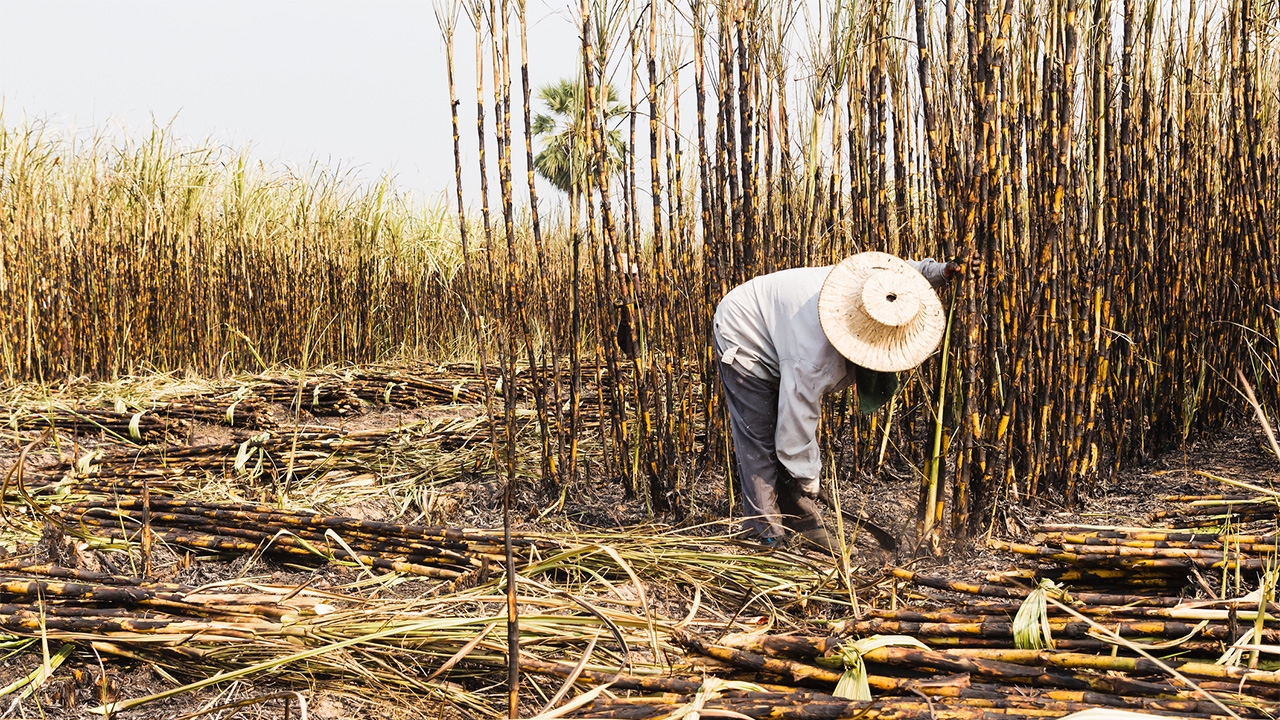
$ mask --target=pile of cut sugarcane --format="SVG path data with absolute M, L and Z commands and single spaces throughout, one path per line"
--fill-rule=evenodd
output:
M 367 575 L 393 574 L 442 581 L 429 587 L 433 595 L 453 587 L 499 576 L 504 556 L 502 530 L 466 529 L 368 520 L 264 504 L 202 500 L 175 496 L 162 487 L 152 492 L 135 483 L 113 485 L 106 491 L 100 486 L 59 485 L 34 494 L 35 503 L 50 502 L 42 518 L 94 547 L 140 548 L 145 556 L 162 544 L 206 555 L 271 557 L 296 568 L 311 568 L 335 562 Z M 772 611 L 814 603 L 843 606 L 848 604 L 847 588 L 831 575 L 827 561 L 785 554 L 739 555 L 741 548 L 755 549 L 753 545 L 718 536 L 649 535 L 643 532 L 603 533 L 596 531 L 565 534 L 512 532 L 513 555 L 523 577 L 552 573 L 556 584 L 589 585 L 596 581 L 624 582 L 640 579 L 657 583 L 673 582 L 693 586 L 706 599 L 728 607 Z
M 73 403 L 44 397 L 13 404 L 0 404 L 0 423 L 10 431 L 42 430 L 55 427 L 74 434 L 104 434 L 115 439 L 150 442 L 186 437 L 191 420 L 239 428 L 266 429 L 276 426 L 268 406 L 279 405 L 289 412 L 304 410 L 316 416 L 347 416 L 357 414 L 368 404 L 410 408 L 484 404 L 484 383 L 490 384 L 499 396 L 503 393 L 496 368 L 482 374 L 466 365 L 445 368 L 391 369 L 354 369 L 344 372 L 327 371 L 295 376 L 275 374 L 250 376 L 157 400 L 129 403 L 119 398 L 108 407 L 102 405 L 103 397 Z
M 1067 590 L 1047 581 L 1029 588 L 1016 585 L 1038 567 L 993 574 L 984 584 L 895 569 L 867 601 L 850 603 L 835 568 L 818 558 L 780 553 L 734 554 L 724 539 L 616 534 L 569 536 L 516 533 L 516 546 L 526 688 L 538 686 L 549 707 L 568 702 L 563 714 L 585 717 L 660 718 L 691 712 L 763 718 L 1051 718 L 1098 706 L 1190 717 L 1270 717 L 1280 710 L 1280 675 L 1255 658 L 1273 648 L 1278 630 L 1270 580 L 1243 561 L 1269 549 L 1239 545 L 1227 574 L 1264 585 L 1264 592 L 1225 600 L 1187 600 L 1176 589 L 1124 588 L 1123 578 L 1100 575 L 1095 589 Z M 286 684 L 304 677 L 351 683 L 371 673 L 394 692 L 441 699 L 485 716 L 499 713 L 500 699 L 483 692 L 505 668 L 500 533 L 376 522 L 263 505 L 195 501 L 159 492 L 144 498 L 117 485 L 112 492 L 65 496 L 49 517 L 94 547 L 136 547 L 158 541 L 204 553 L 269 554 L 299 568 L 335 561 L 376 582 L 412 577 L 431 583 L 411 601 L 376 601 L 364 594 L 235 583 L 212 590 L 52 566 L 0 565 L 0 629 L 15 637 L 44 637 L 73 644 L 85 638 L 101 653 L 145 659 L 203 683 L 261 673 Z M 665 619 L 650 606 L 646 591 L 691 584 L 692 605 L 681 623 Z M 755 621 L 799 623 L 808 609 L 835 608 L 845 619 L 810 623 L 826 632 L 743 632 Z M 1120 530 L 1042 528 L 1041 539 L 1092 532 L 1106 537 Z M 708 541 L 723 543 L 720 553 L 697 549 Z M 116 701 L 116 711 L 147 698 Z
M 58 405 L 47 405 L 43 407 L 0 407 L 0 421 L 4 428 L 12 432 L 38 431 L 56 428 L 63 432 L 74 434 L 103 434 L 127 441 L 153 441 L 185 437 L 191 431 L 188 420 L 178 417 L 169 417 L 162 413 L 143 410 L 113 409 L 90 407 L 69 407 Z
M 1231 486 L 1236 492 L 1199 495 L 1183 495 L 1167 496 L 1161 499 L 1176 504 L 1174 508 L 1152 512 L 1152 519 L 1169 527 L 1196 529 L 1202 532 L 1217 528 L 1222 533 L 1262 533 L 1275 534 L 1280 513 L 1280 490 L 1197 470 L 1194 474 Z
M 1136 586 L 1176 588 L 1186 583 L 1188 575 L 1201 577 L 1221 570 L 1259 572 L 1274 563 L 1278 537 L 1276 533 L 1252 534 L 1180 531 L 1137 528 L 1102 528 L 1087 526 L 1042 526 L 1041 544 L 1031 544 L 991 541 L 992 547 L 1039 560 L 1047 560 L 1070 568 L 1068 577 Z
M 1280 610 L 1275 603 L 1277 535 L 1225 535 L 1149 529 L 1056 525 L 1036 528 L 1036 545 L 989 541 L 1002 554 L 1035 562 L 1009 571 L 991 573 L 980 583 L 900 569 L 892 570 L 892 601 L 858 608 L 854 616 L 825 625 L 827 633 L 673 633 L 673 642 L 698 659 L 703 678 L 673 678 L 668 685 L 644 687 L 646 698 L 594 698 L 581 714 L 592 717 L 660 718 L 691 709 L 757 718 L 965 718 L 1056 717 L 1096 706 L 1189 717 L 1274 717 L 1280 710 L 1280 672 L 1274 658 L 1280 651 Z
M 366 694 L 375 687 L 387 697 L 450 704 L 476 716 L 497 717 L 503 700 L 493 683 L 508 667 L 500 533 L 404 526 L 264 508 L 236 508 L 224 503 L 191 503 L 162 496 L 149 499 L 157 549 L 166 523 L 189 522 L 188 535 L 163 535 L 169 546 L 251 555 L 278 545 L 290 550 L 277 556 L 303 571 L 324 553 L 350 568 L 345 574 L 324 569 L 283 584 L 257 573 L 200 587 L 121 571 L 118 558 L 106 573 L 20 559 L 0 563 L 0 637 L 11 647 L 40 643 L 57 648 L 53 668 L 69 657 L 85 660 L 85 651 L 152 664 L 183 686 L 163 695 L 196 690 L 240 679 L 292 688 L 324 687 Z M 521 535 L 516 536 L 523 689 L 551 706 L 601 682 L 640 689 L 669 687 L 672 667 L 687 676 L 672 622 L 651 607 L 650 589 L 683 586 L 692 602 L 685 621 L 703 627 L 722 623 L 735 612 L 782 612 L 786 606 L 846 604 L 848 589 L 833 581 L 827 565 L 780 553 L 742 553 L 730 539 L 661 535 Z M 123 538 L 95 521 L 102 516 L 135 528 L 137 505 L 123 499 L 116 507 L 81 502 L 46 518 L 68 520 L 61 531 L 78 542 L 67 554 L 75 562 L 101 562 L 146 542 L 139 532 Z M 262 530 L 261 544 L 210 544 L 209 536 L 255 526 Z M 114 698 L 104 710 L 119 712 L 161 697 Z M 420 553 L 416 563 L 380 563 L 378 552 Z
M 0 567 L 0 635 L 9 637 L 7 647 L 47 646 L 55 650 L 48 667 L 54 672 L 67 658 L 142 661 L 181 687 L 154 695 L 90 698 L 104 704 L 96 712 L 116 713 L 169 696 L 244 679 L 306 689 L 320 683 L 332 690 L 364 694 L 376 689 L 388 695 L 454 705 L 472 715 L 495 716 L 494 704 L 484 689 L 506 666 L 502 619 L 504 595 L 490 583 L 434 597 L 377 599 L 367 594 L 264 583 L 250 579 L 227 581 L 204 587 L 55 566 L 4 562 Z M 527 613 L 538 616 L 521 629 L 529 664 L 554 669 L 567 657 L 592 656 L 596 667 L 620 657 L 637 671 L 656 675 L 661 670 L 629 649 L 646 645 L 645 625 L 631 623 L 629 613 L 599 603 L 588 612 L 536 584 L 522 589 L 521 602 Z M 31 691 L 46 676 L 38 671 L 5 692 Z M 655 642 L 648 653 L 667 651 Z M 68 697 L 57 703 L 67 712 Z
M 107 496 L 98 496 L 59 506 L 57 512 L 70 533 L 97 541 L 108 540 L 143 544 L 160 542 L 210 554 L 260 553 L 307 566 L 333 561 L 349 562 L 366 569 L 391 570 L 413 575 L 453 580 L 503 559 L 503 536 L 501 531 L 462 530 L 364 520 L 248 503 L 198 501 L 155 494 L 144 498 L 135 486 Z M 532 548 L 549 546 L 532 538 L 518 535 L 512 539 L 523 557 Z
M 234 441 L 201 445 L 155 444 L 140 447 L 118 443 L 88 449 L 72 444 L 68 448 L 80 454 L 64 453 L 60 462 L 24 471 L 26 489 L 38 494 L 94 493 L 112 495 L 138 493 L 144 488 L 177 492 L 206 492 L 211 487 L 233 488 L 233 495 L 255 498 L 273 497 L 278 492 L 306 489 L 314 496 L 317 486 L 347 489 L 362 485 L 371 495 L 393 483 L 421 485 L 435 478 L 454 478 L 466 471 L 492 475 L 492 454 L 488 452 L 489 424 L 482 418 L 452 418 L 417 422 L 397 427 L 347 431 L 318 426 L 270 429 L 251 434 L 245 431 Z
M 165 417 L 245 429 L 266 429 L 274 427 L 277 423 L 271 416 L 267 401 L 262 397 L 238 390 L 220 397 L 196 396 L 181 397 L 165 401 L 145 403 L 144 412 L 160 415 Z

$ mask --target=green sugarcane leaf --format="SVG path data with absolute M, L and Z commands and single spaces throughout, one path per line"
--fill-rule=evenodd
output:
M 869 637 L 843 643 L 837 651 L 839 657 L 844 661 L 845 669 L 833 693 L 837 697 L 868 702 L 872 699 L 863 655 L 878 649 L 891 646 L 906 647 L 928 650 L 928 646 L 914 637 L 903 635 L 875 635 Z
M 1040 580 L 1038 586 L 1031 591 L 1020 607 L 1014 618 L 1012 626 L 1015 644 L 1018 649 L 1054 649 L 1055 645 L 1048 616 L 1047 599 L 1050 595 L 1058 599 L 1069 603 L 1070 599 L 1063 589 L 1047 578 Z
M 140 421 L 145 411 L 141 411 L 133 415 L 129 423 L 129 436 L 135 440 L 141 440 Z

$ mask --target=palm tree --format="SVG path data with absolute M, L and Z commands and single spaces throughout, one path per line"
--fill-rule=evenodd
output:
M 538 174 L 570 197 L 572 207 L 577 205 L 577 199 L 595 187 L 598 168 L 596 156 L 587 132 L 583 82 L 576 80 L 564 79 L 538 89 L 538 97 L 547 107 L 549 114 L 539 113 L 533 118 L 531 128 L 533 136 L 543 138 L 543 149 L 534 157 L 534 167 Z M 614 128 L 606 130 L 606 176 L 621 173 L 626 149 L 621 130 Z M 605 126 L 627 114 L 627 108 L 620 104 L 613 88 L 606 85 Z
M 569 344 L 571 358 L 573 408 L 570 421 L 576 428 L 580 372 L 579 355 L 582 337 L 582 325 L 580 287 L 582 234 L 578 228 L 581 202 L 596 185 L 599 167 L 587 124 L 584 83 L 580 80 L 563 79 L 558 82 L 541 87 L 537 94 L 549 112 L 536 114 L 529 130 L 542 141 L 542 149 L 534 158 L 534 171 L 569 197 L 569 227 L 572 249 L 572 279 L 570 301 L 571 329 Z M 605 177 L 622 173 L 626 149 L 621 130 L 609 127 L 629 111 L 618 102 L 616 93 L 611 86 L 604 85 Z

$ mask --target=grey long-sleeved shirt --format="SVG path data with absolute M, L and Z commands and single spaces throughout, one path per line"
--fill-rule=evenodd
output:
M 775 444 L 778 459 L 808 492 L 816 492 L 821 469 L 817 432 L 823 394 L 844 389 L 856 381 L 855 367 L 833 347 L 822 330 L 817 308 L 820 289 L 834 266 L 784 270 L 755 278 L 731 290 L 718 305 L 714 321 L 714 330 L 722 361 L 750 375 L 780 383 Z M 936 288 L 945 282 L 945 264 L 927 258 L 912 263 Z

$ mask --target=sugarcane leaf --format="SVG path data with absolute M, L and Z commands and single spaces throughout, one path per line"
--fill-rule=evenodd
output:
M 359 565 L 362 570 L 372 578 L 376 579 L 374 575 L 366 563 L 359 556 L 332 528 L 326 528 L 324 535 L 326 538 L 331 539 L 340 545 L 349 555 L 354 562 Z
M 844 661 L 845 669 L 833 693 L 836 697 L 869 702 L 872 698 L 863 656 L 868 653 L 881 648 L 893 646 L 914 648 L 928 650 L 928 646 L 914 637 L 903 635 L 874 635 L 869 637 L 842 643 L 837 650 L 838 657 Z
M 1241 665 L 1243 660 L 1244 647 L 1253 641 L 1254 635 L 1254 628 L 1249 628 L 1233 643 L 1215 663 L 1219 665 Z
M 236 457 L 233 464 L 234 471 L 238 472 L 243 471 L 247 463 L 249 456 L 249 450 L 252 438 L 245 440 L 239 445 Z
M 86 475 L 90 473 L 92 468 L 103 455 L 101 448 L 97 448 L 76 459 L 76 473 L 82 475 Z
M 847 645 L 856 650 L 861 656 L 878 649 L 891 646 L 902 647 L 908 647 L 926 650 L 930 649 L 927 645 L 912 636 L 902 635 L 875 635 L 860 639 Z
M 1047 595 L 1060 589 L 1050 580 L 1043 579 L 1028 595 L 1015 615 L 1012 625 L 1015 645 L 1018 649 L 1052 649 L 1054 645 L 1047 609 Z
M 0 649 L 10 651 L 0 657 L 0 662 L 24 651 L 38 640 L 35 638 L 15 638 L 13 639 L 0 642 Z
M 727 680 L 712 676 L 706 678 L 691 701 L 664 716 L 659 720 L 697 720 L 703 715 L 736 718 L 740 720 L 751 720 L 750 716 L 724 709 L 706 710 L 704 705 L 718 698 L 727 690 L 750 692 L 767 692 L 762 686 L 750 682 Z
M 37 689 L 52 676 L 53 672 L 69 657 L 75 648 L 75 644 L 65 643 L 57 652 L 46 659 L 42 659 L 41 664 L 29 674 L 0 689 L 0 697 L 6 696 L 20 690 L 24 690 L 20 697 L 24 698 Z
M 865 664 L 860 655 L 855 655 L 845 660 L 845 670 L 841 676 L 833 692 L 834 697 L 864 701 L 868 701 L 872 699 L 868 682 L 866 676 Z

